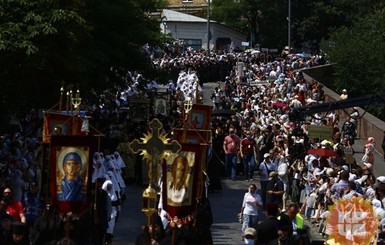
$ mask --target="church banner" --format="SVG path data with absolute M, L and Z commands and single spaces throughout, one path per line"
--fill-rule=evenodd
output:
M 91 196 L 90 183 L 92 172 L 91 162 L 93 153 L 95 152 L 97 139 L 92 136 L 52 136 L 51 141 L 50 153 L 51 153 L 50 162 L 50 191 L 52 204 L 62 213 L 72 212 L 75 213 L 80 213 L 89 207 Z
M 169 214 L 171 218 L 177 217 L 182 219 L 192 214 L 195 210 L 197 202 L 197 198 L 201 198 L 203 189 L 203 175 L 202 170 L 204 170 L 205 154 L 201 154 L 207 151 L 207 144 L 190 144 L 186 143 L 182 145 L 182 150 L 178 153 L 173 153 L 166 159 L 162 169 L 162 197 L 163 209 Z
M 43 142 L 49 144 L 51 139 L 51 136 L 56 135 L 64 136 L 77 135 L 85 135 L 85 133 L 81 130 L 83 119 L 76 115 L 69 115 L 57 113 L 44 112 L 44 117 L 43 138 Z

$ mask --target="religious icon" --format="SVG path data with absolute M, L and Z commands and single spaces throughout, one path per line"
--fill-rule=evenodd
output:
M 167 109 L 166 100 L 162 99 L 158 99 L 156 100 L 155 109 L 155 114 L 158 115 L 167 115 Z
M 87 175 L 88 167 L 88 148 L 68 147 L 61 147 L 57 152 L 57 169 L 58 171 L 56 185 L 57 201 L 74 201 L 79 202 L 86 201 L 87 196 L 86 191 Z
M 191 124 L 193 129 L 198 129 L 202 128 L 203 118 L 203 117 L 202 113 L 192 113 L 192 119 Z
M 209 130 L 210 128 L 210 119 L 212 110 L 212 106 L 205 105 L 199 104 L 193 104 L 192 109 L 190 113 L 190 119 L 189 119 L 191 127 L 194 129 L 200 129 Z
M 167 173 L 167 201 L 168 205 L 173 206 L 178 206 L 191 205 L 192 190 L 193 176 L 193 171 L 195 159 L 195 152 L 181 152 L 178 154 L 172 154 L 168 160 Z

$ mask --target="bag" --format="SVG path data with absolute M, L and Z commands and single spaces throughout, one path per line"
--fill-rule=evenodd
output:
M 288 166 L 287 163 L 283 163 L 278 167 L 277 172 L 278 170 L 278 175 L 280 176 L 284 176 L 286 175 L 288 170 Z
M 241 214 L 236 215 L 238 216 L 238 221 L 241 225 L 243 222 L 243 214 L 239 213 Z
M 366 154 L 364 154 L 362 158 L 362 162 L 366 163 L 369 159 L 369 156 Z

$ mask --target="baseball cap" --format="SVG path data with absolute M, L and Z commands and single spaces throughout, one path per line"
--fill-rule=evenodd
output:
M 264 156 L 264 158 L 266 158 L 270 156 L 269 153 L 265 153 Z
M 385 184 L 385 176 L 379 176 L 378 178 L 377 176 L 377 181 L 382 182 L 380 183 Z
M 274 178 L 272 177 L 278 176 L 278 173 L 274 171 L 272 171 L 271 173 L 270 171 L 269 178 Z
M 244 236 L 251 235 L 249 236 L 257 237 L 257 231 L 253 228 L 250 227 L 246 229 L 244 233 Z

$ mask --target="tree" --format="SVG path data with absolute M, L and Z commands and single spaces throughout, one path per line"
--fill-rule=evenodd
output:
M 331 30 L 342 26 L 351 27 L 355 21 L 373 11 L 378 5 L 376 0 L 341 0 L 337 1 L 323 0 L 309 0 L 305 1 L 299 0 L 292 0 L 292 6 L 293 38 L 297 46 L 300 47 L 303 42 L 313 41 L 318 45 L 323 38 L 329 38 Z
M 281 2 L 274 2 L 266 0 L 243 0 L 239 1 L 229 0 L 219 0 L 213 2 L 212 18 L 217 21 L 221 22 L 241 32 L 248 34 L 248 40 L 252 40 L 253 44 L 258 43 L 265 47 L 274 48 L 281 47 L 286 36 L 286 29 L 282 29 L 282 26 L 286 26 L 286 5 Z
M 81 90 L 87 91 L 93 88 L 101 89 L 107 86 L 112 87 L 115 82 L 121 82 L 128 70 L 151 70 L 150 60 L 141 53 L 140 47 L 148 42 L 154 44 L 159 38 L 160 32 L 159 23 L 150 17 L 149 13 L 161 6 L 162 0 L 108 0 L 82 1 L 74 0 L 70 1 L 38 0 L 34 1 L 14 0 L 2 0 L 0 8 L 0 64 L 2 68 L 0 72 L 0 79 L 2 83 L 0 109 L 4 111 L 22 111 L 28 108 L 50 108 L 58 99 L 60 87 L 62 83 L 80 86 Z
M 385 90 L 385 69 L 383 62 L 385 55 L 385 36 L 383 31 L 385 28 L 385 6 L 376 10 L 372 13 L 362 17 L 351 26 L 338 28 L 332 32 L 329 39 L 322 42 L 321 47 L 326 53 L 329 61 L 334 64 L 335 76 L 334 91 L 340 91 L 344 88 L 349 88 L 349 97 L 357 97 L 377 93 L 383 93 Z M 383 106 L 375 106 L 371 111 L 382 112 L 375 115 L 383 119 Z M 331 43 L 334 45 L 329 45 Z

